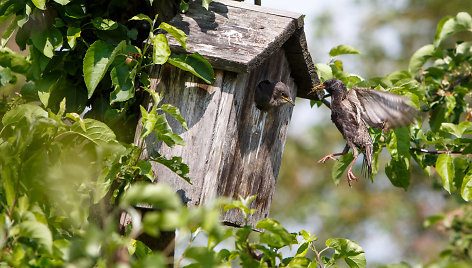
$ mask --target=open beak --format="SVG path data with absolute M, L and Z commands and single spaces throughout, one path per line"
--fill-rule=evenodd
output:
M 292 105 L 295 106 L 295 104 L 290 98 L 283 96 L 281 96 L 282 98 Z
M 322 83 L 312 88 L 312 90 L 307 94 L 312 94 L 316 91 L 322 89 L 323 89 L 325 88 L 324 83 L 323 85 Z

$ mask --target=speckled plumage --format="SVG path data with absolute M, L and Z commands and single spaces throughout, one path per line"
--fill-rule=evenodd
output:
M 386 129 L 400 127 L 410 124 L 416 116 L 417 110 L 410 106 L 406 98 L 386 92 L 379 91 L 367 88 L 352 88 L 349 92 L 343 82 L 337 79 L 331 79 L 326 81 L 321 85 L 317 86 L 313 90 L 324 88 L 327 92 L 331 94 L 331 119 L 343 136 L 347 143 L 345 148 L 342 153 L 332 154 L 326 156 L 319 161 L 323 163 L 328 159 L 336 159 L 332 157 L 345 154 L 352 148 L 354 159 L 348 170 L 347 175 L 349 185 L 351 185 L 351 181 L 357 179 L 352 172 L 352 167 L 359 154 L 357 149 L 360 149 L 364 156 L 363 166 L 369 178 L 372 174 L 372 164 L 373 142 L 367 128 L 367 125 L 375 128 Z

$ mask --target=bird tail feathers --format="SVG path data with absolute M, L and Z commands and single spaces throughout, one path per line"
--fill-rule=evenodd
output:
M 363 159 L 362 170 L 364 177 L 371 179 L 372 173 L 372 163 L 373 147 L 371 146 L 366 146 L 366 147 L 363 153 L 364 155 Z

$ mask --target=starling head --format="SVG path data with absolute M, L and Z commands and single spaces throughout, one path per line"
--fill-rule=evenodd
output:
M 328 80 L 327 80 L 323 83 L 316 86 L 312 89 L 311 93 L 317 90 L 321 89 L 325 89 L 333 98 L 337 98 L 344 99 L 347 93 L 347 89 L 345 85 L 341 80 L 337 79 L 330 79 Z
M 260 82 L 256 88 L 255 93 L 255 97 L 256 107 L 261 110 L 268 110 L 272 108 L 280 106 L 286 103 L 290 103 L 291 105 L 295 105 L 290 96 L 290 90 L 287 85 L 280 81 L 276 83 L 271 82 L 267 80 L 263 80 L 265 81 Z

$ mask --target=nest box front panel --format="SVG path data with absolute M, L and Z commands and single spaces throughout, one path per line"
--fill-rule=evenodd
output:
M 166 157 L 180 156 L 190 169 L 189 177 L 193 183 L 191 185 L 163 166 L 154 162 L 153 168 L 157 181 L 170 184 L 181 196 L 184 201 L 191 206 L 207 202 L 217 196 L 224 196 L 235 198 L 239 196 L 257 195 L 257 199 L 253 202 L 253 206 L 257 211 L 249 222 L 254 223 L 268 215 L 283 152 L 287 131 L 293 108 L 289 103 L 269 111 L 262 111 L 256 108 L 254 101 L 254 89 L 261 80 L 282 81 L 287 84 L 295 97 L 297 88 L 290 75 L 290 69 L 282 49 L 273 55 L 263 64 L 249 73 L 237 73 L 219 70 L 215 70 L 216 79 L 213 85 L 206 85 L 191 74 L 171 66 L 164 66 L 153 80 L 154 90 L 165 92 L 162 103 L 169 103 L 180 109 L 182 116 L 186 119 L 189 130 L 185 131 L 178 123 L 168 118 L 170 126 L 185 140 L 186 145 L 170 148 L 163 143 L 153 144 L 155 140 L 151 135 L 143 141 L 145 147 L 151 145 L 145 153 L 150 155 L 154 150 Z M 239 225 L 245 221 L 237 211 L 229 211 L 223 216 L 225 220 Z

